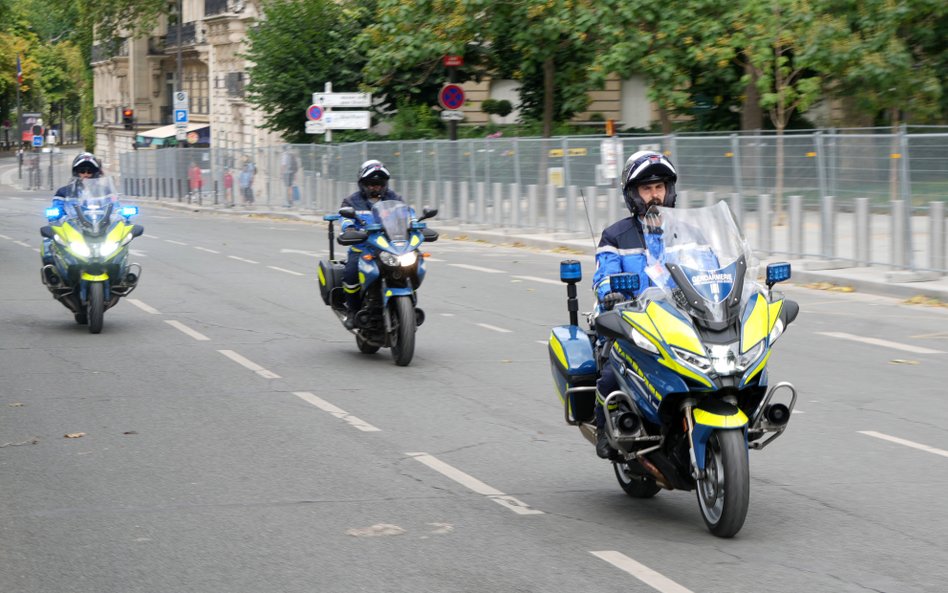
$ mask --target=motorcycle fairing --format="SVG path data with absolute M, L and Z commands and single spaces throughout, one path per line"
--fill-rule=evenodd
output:
M 548 348 L 556 391 L 562 404 L 567 407 L 567 418 L 576 419 L 591 415 L 595 396 L 592 392 L 573 395 L 567 393 L 570 388 L 580 386 L 589 387 L 595 385 L 598 375 L 598 368 L 592 342 L 589 335 L 575 324 L 553 327 L 548 343 Z M 579 403 L 573 398 L 587 398 Z
M 762 293 L 756 293 L 746 304 L 741 323 L 741 338 L 740 351 L 743 355 L 764 340 L 764 347 L 760 359 L 751 365 L 742 377 L 740 386 L 744 387 L 765 367 L 771 352 L 769 341 L 769 337 L 779 318 L 783 305 L 783 298 L 769 303 Z
M 689 365 L 684 364 L 674 352 L 673 347 L 706 358 L 705 351 L 694 327 L 690 322 L 669 304 L 658 301 L 650 301 L 643 312 L 623 311 L 622 316 L 625 321 L 639 332 L 659 351 L 658 362 L 673 371 L 694 380 L 699 385 L 710 388 L 714 385 L 712 380 L 705 374 Z

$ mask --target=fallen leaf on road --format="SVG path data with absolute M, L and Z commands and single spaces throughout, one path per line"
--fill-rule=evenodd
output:
M 64 438 L 80 438 L 87 435 L 83 432 L 78 432 L 76 433 L 68 433 L 64 435 Z

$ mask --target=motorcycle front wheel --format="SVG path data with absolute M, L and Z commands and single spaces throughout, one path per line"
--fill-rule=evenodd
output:
M 703 520 L 712 534 L 724 538 L 732 537 L 740 530 L 745 520 L 749 505 L 749 473 L 748 452 L 742 430 L 715 430 L 709 438 L 705 451 L 705 477 L 697 481 L 697 496 Z
M 412 360 L 415 345 L 416 319 L 413 302 L 410 296 L 399 296 L 394 299 L 392 340 L 391 352 L 395 363 L 399 366 L 407 366 Z
M 87 315 L 89 331 L 93 334 L 97 334 L 102 331 L 104 319 L 104 284 L 101 282 L 93 282 L 89 284 L 88 291 Z

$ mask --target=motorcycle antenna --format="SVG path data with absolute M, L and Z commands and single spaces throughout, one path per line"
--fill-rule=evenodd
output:
M 583 201 L 584 207 L 584 211 L 586 218 L 587 224 L 593 244 L 593 254 L 595 255 L 596 251 L 598 247 L 598 243 L 596 240 L 594 231 L 592 226 L 591 221 L 589 214 L 589 207 L 586 199 L 582 189 L 580 189 L 580 195 Z

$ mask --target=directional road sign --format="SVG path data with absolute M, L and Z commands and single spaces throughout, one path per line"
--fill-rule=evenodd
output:
M 326 107 L 367 107 L 371 106 L 371 93 L 313 93 L 312 98 L 312 103 Z
M 333 111 L 324 113 L 322 119 L 328 129 L 368 129 L 371 125 L 371 115 L 369 111 Z
M 188 123 L 189 119 L 188 109 L 174 109 L 174 118 L 176 123 Z
M 440 105 L 447 110 L 457 110 L 461 108 L 465 101 L 465 94 L 463 89 L 457 84 L 450 83 L 443 85 L 438 97 Z

